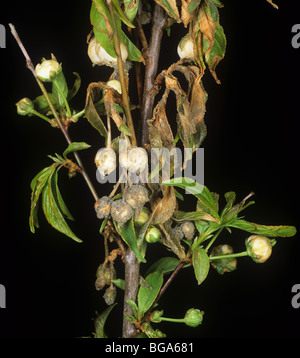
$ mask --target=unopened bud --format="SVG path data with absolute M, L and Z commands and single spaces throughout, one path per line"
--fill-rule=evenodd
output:
M 124 152 L 120 153 L 119 160 L 121 166 L 126 169 L 130 172 L 133 173 L 137 173 L 137 174 L 145 170 L 148 165 L 148 157 L 147 153 L 145 149 L 140 147 L 130 148 L 127 152 Z
M 62 70 L 61 66 L 55 59 L 47 60 L 43 59 L 41 63 L 36 66 L 35 71 L 36 74 L 40 80 L 48 82 L 52 82 L 61 71 Z
M 103 177 L 107 175 L 108 175 L 116 169 L 117 163 L 116 159 L 116 155 L 113 149 L 111 148 L 101 148 L 97 153 L 95 157 L 95 163 L 99 172 L 102 178 Z
M 148 208 L 144 207 L 137 217 L 134 220 L 135 225 L 139 227 L 143 226 L 145 224 L 149 221 L 150 217 L 150 212 Z
M 269 238 L 261 235 L 251 235 L 245 242 L 248 254 L 256 263 L 264 263 L 270 256 L 272 252 L 272 246 L 274 246 L 275 242 L 273 239 L 272 242 Z
M 18 114 L 24 116 L 30 114 L 34 108 L 34 105 L 32 101 L 28 98 L 24 98 L 22 99 L 16 103 L 17 111 Z
M 146 242 L 151 243 L 155 243 L 159 241 L 161 236 L 160 230 L 155 227 L 150 227 L 152 228 L 149 228 L 145 236 L 145 238 Z
M 186 313 L 184 319 L 185 324 L 191 327 L 196 327 L 202 323 L 203 317 L 204 312 L 198 309 L 190 308 Z
M 120 81 L 116 80 L 111 80 L 106 83 L 107 85 L 113 88 L 120 94 L 122 94 L 121 84 Z
M 177 52 L 180 58 L 183 59 L 183 58 L 188 59 L 194 60 L 195 57 L 194 52 L 194 45 L 192 37 L 188 34 L 184 36 L 179 43 L 177 48 Z
M 235 270 L 237 265 L 237 261 L 236 258 L 228 258 L 224 257 L 224 258 L 213 260 L 211 264 L 212 264 L 213 268 L 215 268 L 219 274 L 223 274 L 226 272 L 230 272 Z M 229 245 L 225 244 L 223 245 L 219 245 L 213 248 L 211 255 L 212 256 L 230 255 L 234 253 L 233 248 Z
M 116 66 L 117 64 L 117 58 L 109 55 L 96 39 L 94 36 L 89 43 L 88 50 L 88 55 L 94 66 L 95 65 L 106 65 L 112 67 Z M 128 56 L 128 52 L 125 44 L 121 42 L 120 44 L 122 61 L 125 62 Z

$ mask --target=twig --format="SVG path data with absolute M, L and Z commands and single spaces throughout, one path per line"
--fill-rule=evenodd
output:
M 153 107 L 154 103 L 154 96 L 151 92 L 153 88 L 158 67 L 158 62 L 160 51 L 162 36 L 167 22 L 167 18 L 166 14 L 164 10 L 160 5 L 156 4 L 153 15 L 153 20 L 152 29 L 149 47 L 146 52 L 146 61 L 145 76 L 143 98 L 141 112 L 141 118 L 139 131 L 141 136 L 141 145 L 143 146 L 148 143 L 149 139 L 148 123 L 147 122 L 152 116 Z
M 55 109 L 42 82 L 36 74 L 34 66 L 20 38 L 13 24 L 9 24 L 12 33 L 26 60 L 26 64 L 27 68 L 31 71 L 41 90 L 54 116 L 56 121 L 66 140 L 68 144 L 72 143 L 66 128 L 62 122 Z M 83 164 L 77 152 L 74 152 L 74 156 L 80 168 L 80 172 L 85 180 L 96 202 L 99 198 L 95 189 L 87 173 L 84 168 Z

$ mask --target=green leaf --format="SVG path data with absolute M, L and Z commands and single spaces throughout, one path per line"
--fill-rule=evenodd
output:
M 205 212 L 201 211 L 188 212 L 180 211 L 175 211 L 173 214 L 172 218 L 176 221 L 178 222 L 189 221 L 198 221 L 202 219 L 203 220 L 212 221 L 216 221 L 216 219 Z
M 108 316 L 117 303 L 114 303 L 114 304 L 110 306 L 100 315 L 95 319 L 95 338 L 107 338 L 107 336 L 104 331 L 104 326 L 108 317 Z
M 47 182 L 43 189 L 42 198 L 42 205 L 43 211 L 47 220 L 50 225 L 60 232 L 71 238 L 77 242 L 82 242 L 71 230 L 65 220 L 53 192 L 52 187 L 52 180 L 53 172 L 48 178 Z
M 272 226 L 262 225 L 254 223 L 252 223 L 242 219 L 237 219 L 232 222 L 228 223 L 227 222 L 227 226 L 239 229 L 255 234 L 257 234 L 270 237 L 290 237 L 295 235 L 296 233 L 296 228 L 293 226 Z
M 123 290 L 125 290 L 125 280 L 121 279 L 114 279 L 110 281 L 117 287 Z
M 64 215 L 70 220 L 74 220 L 74 219 L 66 205 L 61 195 L 58 185 L 58 170 L 55 171 L 54 175 L 53 184 L 53 188 L 52 188 L 54 195 L 61 210 Z
M 205 250 L 202 248 L 197 247 L 193 249 L 193 256 L 192 261 L 194 269 L 196 279 L 197 279 L 199 285 L 205 280 L 208 274 L 210 265 L 208 256 Z
M 73 98 L 77 93 L 81 85 L 81 79 L 80 75 L 76 72 L 74 72 L 72 73 L 76 76 L 72 89 L 68 90 L 67 100 L 69 100 Z
M 122 238 L 133 252 L 136 256 L 139 262 L 146 262 L 145 258 L 142 255 L 138 248 L 136 234 L 135 234 L 133 218 L 132 219 L 123 224 L 121 228 L 120 229 L 118 225 L 114 220 L 114 224 L 117 231 L 118 231 Z
M 124 3 L 125 13 L 129 20 L 130 21 L 132 22 L 136 16 L 139 5 L 139 0 L 124 0 Z
M 126 303 L 132 308 L 134 316 L 137 318 L 139 317 L 139 311 L 138 307 L 134 301 L 132 300 L 128 300 L 130 299 L 126 300 Z
M 114 11 L 117 17 L 126 25 L 131 28 L 135 28 L 135 27 L 128 18 L 124 15 L 123 11 L 120 6 L 118 0 L 112 0 L 113 5 L 114 9 Z
M 50 109 L 48 102 L 43 94 L 39 96 L 35 98 L 37 99 L 33 100 L 34 108 L 36 111 L 42 114 L 46 114 Z M 58 108 L 58 104 L 56 96 L 55 97 L 52 93 L 48 93 L 48 96 L 50 100 L 56 109 Z
M 202 0 L 191 0 L 188 6 L 188 11 L 189 13 L 193 13 L 194 10 L 200 5 L 201 1 Z
M 139 310 L 142 315 L 147 312 L 147 310 L 151 307 L 160 291 L 161 287 L 163 283 L 163 273 L 160 271 L 155 271 L 147 276 L 146 279 L 145 279 L 147 283 L 151 288 L 147 288 L 143 286 L 140 287 L 138 294 L 138 304 Z
M 57 100 L 59 107 L 63 108 L 65 105 L 65 99 L 66 99 L 68 95 L 68 90 L 69 92 L 67 85 L 63 72 L 61 71 L 56 77 L 52 85 L 52 93 L 57 99 Z
M 63 153 L 63 156 L 66 158 L 69 153 L 82 150 L 87 149 L 91 147 L 90 145 L 84 142 L 72 142 Z
M 41 194 L 48 180 L 50 175 L 52 175 L 56 168 L 56 164 L 54 164 L 48 167 L 47 167 L 42 170 L 35 176 L 31 182 L 31 191 L 32 189 L 31 198 L 31 203 L 30 210 L 29 223 L 30 229 L 32 233 L 35 233 L 35 227 L 39 227 L 37 212 L 38 208 L 38 201 Z
M 195 196 L 209 211 L 212 216 L 218 219 L 219 218 L 218 213 L 218 209 L 213 195 L 209 190 L 208 188 L 203 185 L 198 183 L 191 179 L 187 178 L 175 178 L 162 182 L 161 186 L 162 185 L 167 185 L 176 186 L 186 190 L 187 191 Z
M 174 257 L 164 257 L 162 258 L 161 258 L 151 265 L 149 269 L 147 270 L 146 275 L 148 275 L 151 273 L 156 272 L 154 271 L 161 272 L 162 274 L 166 274 L 174 271 L 180 262 L 180 260 Z

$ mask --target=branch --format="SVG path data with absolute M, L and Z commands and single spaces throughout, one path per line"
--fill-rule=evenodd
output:
M 55 109 L 41 80 L 37 77 L 34 66 L 20 38 L 15 28 L 12 24 L 9 24 L 12 33 L 26 60 L 26 64 L 27 68 L 31 71 L 41 90 L 46 99 L 49 106 L 54 116 L 56 121 L 66 140 L 68 144 L 71 144 L 72 142 L 71 138 L 70 138 L 66 128 L 62 122 Z M 83 164 L 77 152 L 74 152 L 74 156 L 80 168 L 80 172 L 85 180 L 96 202 L 99 198 L 95 189 L 87 173 L 84 168 Z
M 160 5 L 156 4 L 153 15 L 153 20 L 151 36 L 149 46 L 146 53 L 146 59 L 145 76 L 143 98 L 141 112 L 140 130 L 141 140 L 141 147 L 148 143 L 149 139 L 148 123 L 147 122 L 148 119 L 152 118 L 152 114 L 154 102 L 154 95 L 150 92 L 152 91 L 158 67 L 158 61 L 160 52 L 161 42 L 164 30 L 167 20 L 167 16 L 164 10 Z

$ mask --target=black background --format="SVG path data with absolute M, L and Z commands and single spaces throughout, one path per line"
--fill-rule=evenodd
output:
M 51 163 L 47 155 L 62 152 L 66 147 L 63 136 L 40 119 L 17 116 L 15 102 L 24 97 L 35 98 L 40 92 L 8 27 L 9 22 L 14 24 L 34 64 L 53 53 L 63 65 L 65 76 L 70 86 L 74 78 L 72 72 L 79 72 L 82 78 L 82 88 L 72 104 L 77 110 L 83 109 L 87 85 L 93 81 L 108 79 L 111 71 L 104 67 L 92 67 L 86 52 L 86 38 L 91 29 L 89 19 L 90 1 L 59 1 L 53 0 L 47 3 L 32 1 L 1 5 L 0 21 L 6 28 L 6 49 L 0 49 L 1 69 L 0 125 L 1 143 L 0 283 L 6 287 L 7 309 L 0 309 L 0 337 L 76 337 L 92 335 L 95 310 L 100 312 L 106 308 L 101 293 L 94 290 L 95 270 L 103 259 L 102 239 L 98 232 L 100 223 L 95 216 L 92 197 L 79 176 L 69 181 L 65 172 L 60 178 L 60 189 L 76 221 L 70 224 L 74 232 L 84 241 L 81 245 L 53 230 L 40 214 L 40 226 L 35 235 L 30 233 L 28 223 L 30 196 L 30 181 L 38 171 Z M 205 184 L 213 191 L 223 194 L 230 190 L 236 191 L 239 200 L 254 190 L 256 203 L 245 212 L 249 221 L 272 225 L 299 225 L 299 115 L 300 51 L 291 46 L 293 24 L 300 23 L 299 1 L 277 1 L 280 9 L 276 10 L 263 0 L 247 1 L 224 1 L 225 7 L 219 11 L 228 42 L 226 56 L 216 69 L 222 84 L 217 85 L 207 70 L 203 83 L 209 95 L 206 117 L 208 135 L 204 143 L 205 153 Z M 162 299 L 159 308 L 165 310 L 165 316 L 182 317 L 188 308 L 195 307 L 205 311 L 203 325 L 195 329 L 180 325 L 164 324 L 160 328 L 171 337 L 299 337 L 300 311 L 291 307 L 292 285 L 299 283 L 299 234 L 292 238 L 279 239 L 270 259 L 263 265 L 256 264 L 247 258 L 240 259 L 235 272 L 220 277 L 213 269 L 202 286 L 197 286 L 191 270 L 182 271 Z M 101 137 L 83 118 L 69 130 L 73 141 L 85 141 L 94 146 L 81 155 L 100 196 L 111 189 L 96 182 L 93 160 L 96 151 L 104 145 Z M 173 25 L 170 39 L 164 36 L 161 57 L 160 70 L 177 61 L 176 47 L 183 30 L 183 25 Z M 107 324 L 107 333 L 112 336 L 121 336 L 120 315 L 122 308 L 122 295 Z M 233 235 L 223 235 L 219 243 L 231 243 L 237 251 L 242 251 L 246 234 L 235 231 Z M 153 245 L 150 250 L 152 260 L 167 253 L 160 245 Z

